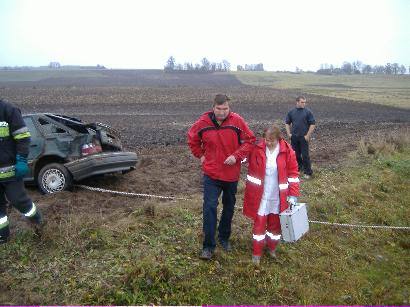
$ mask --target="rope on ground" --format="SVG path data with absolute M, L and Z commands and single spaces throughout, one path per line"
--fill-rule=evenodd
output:
M 402 226 L 397 226 L 377 225 L 371 225 L 351 224 L 337 223 L 327 222 L 321 221 L 309 220 L 309 223 L 318 224 L 328 225 L 333 226 L 337 226 L 355 228 L 365 228 L 384 229 L 389 229 L 406 230 L 410 230 L 410 227 Z
M 163 199 L 180 200 L 190 200 L 187 198 L 179 197 L 167 196 L 163 196 L 150 194 L 146 194 L 129 192 L 125 192 L 112 190 L 99 188 L 92 187 L 84 185 L 74 185 L 77 187 L 88 190 L 93 191 L 104 193 L 107 193 L 119 195 L 129 196 L 146 197 Z
M 93 187 L 88 186 L 84 185 L 74 185 L 77 187 L 88 190 L 93 191 L 105 193 L 117 194 L 118 195 L 131 196 L 146 197 L 163 199 L 180 200 L 189 200 L 189 198 L 179 197 L 167 196 L 163 196 L 150 194 L 146 194 L 129 192 L 125 192 L 112 190 Z M 357 228 L 361 228 L 384 229 L 408 230 L 410 230 L 410 227 L 404 226 L 398 226 L 376 225 L 368 225 L 354 224 L 336 223 L 320 221 L 313 220 L 309 220 L 308 219 L 309 223 L 344 227 Z M 240 207 L 236 209 L 243 209 Z

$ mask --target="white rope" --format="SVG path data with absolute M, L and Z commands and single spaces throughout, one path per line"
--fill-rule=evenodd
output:
M 356 228 L 360 228 L 389 229 L 408 230 L 410 230 L 410 227 L 402 226 L 397 226 L 377 225 L 371 225 L 351 224 L 337 223 L 325 222 L 321 221 L 309 220 L 309 223 L 318 224 L 328 225 L 335 226 L 347 227 Z
M 137 193 L 129 192 L 116 191 L 107 189 L 97 188 L 84 185 L 74 185 L 77 187 L 88 190 L 93 191 L 105 193 L 117 194 L 118 195 L 131 196 L 146 197 L 163 199 L 182 200 L 190 200 L 187 198 L 169 196 L 163 196 L 148 194 Z
M 162 196 L 150 194 L 146 194 L 129 192 L 125 192 L 106 189 L 92 187 L 84 185 L 74 185 L 77 187 L 92 191 L 115 194 L 119 195 L 130 196 L 147 197 L 163 199 L 182 200 L 189 200 L 188 198 L 180 197 L 166 196 Z M 362 228 L 385 229 L 408 230 L 410 230 L 410 227 L 402 226 L 373 225 L 349 224 L 328 222 L 312 220 L 307 220 L 310 222 L 308 223 L 317 224 L 345 227 L 356 228 Z M 237 209 L 242 209 L 242 207 L 237 207 Z

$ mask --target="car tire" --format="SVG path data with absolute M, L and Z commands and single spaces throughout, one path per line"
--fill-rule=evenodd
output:
M 50 194 L 70 189 L 72 185 L 72 177 L 70 173 L 65 166 L 59 163 L 53 163 L 45 165 L 41 169 L 37 177 L 37 183 L 39 188 L 42 193 L 46 194 Z

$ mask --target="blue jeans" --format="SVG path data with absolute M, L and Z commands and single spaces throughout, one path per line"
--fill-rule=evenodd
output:
M 230 182 L 218 180 L 215 180 L 204 174 L 203 181 L 204 190 L 203 201 L 203 229 L 204 235 L 203 248 L 205 249 L 214 250 L 216 246 L 215 236 L 217 220 L 217 213 L 218 199 L 222 191 L 222 200 L 223 208 L 218 228 L 218 239 L 221 241 L 228 241 L 231 234 L 231 224 L 234 212 L 234 208 L 236 200 L 236 195 L 238 182 Z

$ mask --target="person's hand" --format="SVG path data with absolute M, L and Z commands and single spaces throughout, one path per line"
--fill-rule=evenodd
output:
M 309 142 L 310 138 L 310 136 L 309 135 L 305 135 L 304 137 L 307 142 Z
M 288 138 L 291 139 L 292 135 L 293 134 L 288 134 Z
M 295 206 L 296 205 L 298 200 L 296 196 L 288 196 L 287 200 L 288 202 L 291 206 Z
M 236 162 L 236 158 L 232 155 L 228 157 L 224 162 L 224 164 L 229 165 L 234 165 Z
M 205 160 L 205 156 L 201 156 L 200 161 L 200 162 L 202 165 Z
M 27 162 L 27 158 L 24 157 L 20 155 L 17 155 L 16 157 L 15 174 L 16 178 L 21 178 L 25 176 L 29 171 L 28 165 Z

